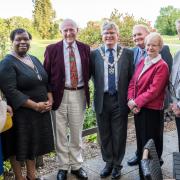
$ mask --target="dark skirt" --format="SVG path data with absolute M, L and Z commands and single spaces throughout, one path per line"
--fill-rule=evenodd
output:
M 2 157 L 1 144 L 1 134 L 0 137 L 0 176 L 3 172 L 3 162 Z
M 144 108 L 142 108 L 140 112 L 134 116 L 135 122 L 136 135 L 137 143 L 137 154 L 140 159 L 142 158 L 143 149 L 145 145 L 149 139 L 153 139 L 154 140 L 157 152 L 159 159 L 161 156 L 162 150 L 161 135 L 162 131 L 161 129 L 163 117 L 163 111 L 161 110 L 156 110 Z
M 54 150 L 53 134 L 52 130 L 51 117 L 49 112 L 44 113 L 40 113 L 26 108 L 19 108 L 19 110 L 15 112 L 14 113 L 13 122 L 13 126 L 10 130 L 3 133 L 2 134 L 2 139 L 3 151 L 4 159 L 6 159 L 10 157 L 11 156 L 16 156 L 16 160 L 21 161 L 28 160 L 26 159 L 32 160 L 36 157 L 50 152 Z

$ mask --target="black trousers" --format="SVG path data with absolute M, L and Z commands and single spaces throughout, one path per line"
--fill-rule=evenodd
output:
M 177 129 L 178 137 L 178 141 L 179 153 L 180 151 L 180 117 L 177 117 L 175 118 L 176 122 Z
M 122 113 L 119 108 L 117 95 L 113 95 L 112 97 L 111 95 L 104 93 L 103 109 L 101 114 L 96 114 L 97 122 L 100 136 L 101 146 L 102 157 L 105 162 L 110 165 L 114 167 L 117 167 L 122 168 L 121 163 L 123 159 L 125 152 L 126 143 L 127 131 L 127 123 L 128 115 L 127 113 L 122 115 Z
M 140 112 L 134 116 L 135 122 L 136 135 L 137 143 L 137 153 L 138 157 L 142 158 L 143 150 L 143 149 L 145 145 L 149 139 L 153 139 L 155 143 L 156 148 L 159 159 L 161 158 L 162 152 L 162 127 L 163 111 L 161 110 L 156 110 L 144 108 L 142 108 Z

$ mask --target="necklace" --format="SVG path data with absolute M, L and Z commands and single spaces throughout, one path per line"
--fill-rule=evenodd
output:
M 36 73 L 37 77 L 40 81 L 42 81 L 42 77 L 38 70 L 38 69 L 34 63 L 33 62 L 30 56 L 27 54 L 23 57 L 18 56 L 17 53 L 13 52 L 11 54 L 16 58 L 18 59 L 25 64 L 32 68 L 32 70 Z
M 118 54 L 118 55 L 114 57 L 114 61 L 115 62 L 111 63 L 108 61 L 108 57 L 104 54 L 106 53 L 103 53 L 102 49 L 99 47 L 98 49 L 103 59 L 108 65 L 108 67 L 109 65 L 112 69 L 114 66 L 118 61 L 119 60 L 123 50 L 123 48 L 121 48 L 121 49 Z

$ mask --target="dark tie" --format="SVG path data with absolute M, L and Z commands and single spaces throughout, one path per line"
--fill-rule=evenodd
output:
M 67 47 L 69 48 L 69 55 L 70 69 L 70 76 L 71 84 L 72 88 L 77 88 L 78 82 L 78 76 L 76 63 L 75 56 L 72 46 Z
M 113 49 L 108 49 L 109 53 L 109 55 L 108 62 L 109 60 L 108 69 L 108 91 L 110 95 L 112 95 L 116 93 L 115 77 L 115 64 L 113 64 L 114 62 Z

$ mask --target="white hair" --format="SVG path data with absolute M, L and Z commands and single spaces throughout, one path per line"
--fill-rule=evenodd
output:
M 148 40 L 153 39 L 158 39 L 160 48 L 161 50 L 163 46 L 163 39 L 161 35 L 159 33 L 155 32 L 151 32 L 150 34 L 145 37 L 145 44 L 146 44 Z
M 60 30 L 62 31 L 65 24 L 67 23 L 72 24 L 72 26 L 76 29 L 78 29 L 78 25 L 77 24 L 74 20 L 70 19 L 64 19 L 60 26 Z

